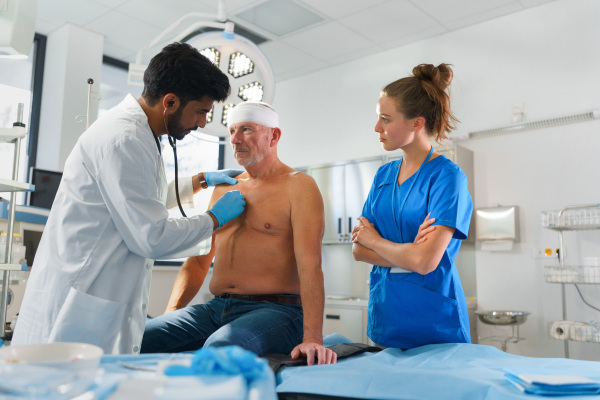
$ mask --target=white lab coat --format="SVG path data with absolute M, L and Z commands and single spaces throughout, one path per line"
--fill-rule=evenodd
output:
M 62 179 L 32 267 L 12 341 L 13 345 L 61 341 L 87 342 L 102 347 L 107 354 L 134 354 L 139 352 L 146 319 L 153 260 L 170 253 L 181 251 L 212 235 L 213 221 L 207 214 L 181 219 L 169 219 L 165 204 L 168 200 L 163 161 L 144 112 L 134 97 L 129 94 L 122 102 L 93 124 L 80 138 L 66 162 Z M 193 195 L 190 180 L 181 190 L 184 197 Z

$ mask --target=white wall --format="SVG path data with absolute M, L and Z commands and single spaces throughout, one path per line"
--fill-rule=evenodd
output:
M 593 0 L 560 0 L 535 8 L 299 78 L 279 83 L 274 104 L 279 111 L 283 134 L 279 149 L 281 159 L 293 166 L 304 166 L 383 154 L 373 132 L 375 105 L 380 89 L 391 81 L 408 74 L 416 64 L 448 62 L 454 64 L 453 107 L 461 122 L 458 134 L 509 125 L 514 104 L 524 102 L 528 121 L 532 121 L 588 111 L 600 107 L 599 51 L 600 27 L 600 2 Z M 475 153 L 475 207 L 518 205 L 520 209 L 521 241 L 508 253 L 488 253 L 476 250 L 478 303 L 480 309 L 507 309 L 528 311 L 532 314 L 519 331 L 525 340 L 507 347 L 510 352 L 529 356 L 562 357 L 563 343 L 546 339 L 545 322 L 561 318 L 560 285 L 545 283 L 543 277 L 543 260 L 532 257 L 532 248 L 558 246 L 558 234 L 540 229 L 540 210 L 557 209 L 567 205 L 599 202 L 600 192 L 594 172 L 600 169 L 597 153 L 600 148 L 600 120 L 555 128 L 460 142 Z M 567 234 L 567 255 L 576 263 L 582 255 L 600 256 L 599 232 Z M 567 290 L 570 318 L 600 320 L 600 312 L 585 308 L 571 285 Z M 575 358 L 600 360 L 600 344 L 570 344 L 571 356 Z M 582 291 L 590 303 L 600 307 L 600 291 L 596 285 L 582 285 Z M 507 335 L 510 330 L 478 325 L 480 336 Z

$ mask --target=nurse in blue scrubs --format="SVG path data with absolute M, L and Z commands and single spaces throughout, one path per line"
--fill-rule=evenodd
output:
M 434 65 L 422 64 L 415 67 L 412 75 L 392 82 L 383 89 L 377 104 L 378 120 L 374 128 L 385 151 L 403 150 L 403 157 L 379 167 L 358 224 L 352 234 L 354 259 L 375 265 L 371 273 L 368 316 L 368 336 L 378 345 L 406 349 L 433 343 L 470 343 L 470 332 L 466 301 L 454 261 L 462 240 L 467 238 L 472 209 L 472 200 L 467 188 L 467 178 L 458 166 L 432 148 L 432 141 L 441 142 L 454 127 L 456 120 L 451 111 L 448 89 L 454 74 L 447 64 Z

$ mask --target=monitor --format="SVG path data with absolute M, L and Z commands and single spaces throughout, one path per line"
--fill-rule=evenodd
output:
M 58 189 L 62 176 L 62 172 L 44 170 L 33 167 L 31 170 L 30 178 L 31 184 L 35 185 L 35 190 L 29 194 L 29 205 L 31 206 L 50 209 L 52 205 Z

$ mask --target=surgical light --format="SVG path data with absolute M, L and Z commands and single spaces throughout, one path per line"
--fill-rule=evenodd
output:
M 244 54 L 240 52 L 231 53 L 228 72 L 235 78 L 247 75 L 253 72 L 254 68 L 254 64 L 252 60 Z
M 214 111 L 214 104 L 213 106 L 207 115 L 206 122 L 207 120 L 207 124 L 211 122 L 212 122 Z
M 206 48 L 200 51 L 200 55 L 201 54 L 209 59 L 215 66 L 219 67 L 220 61 L 220 53 L 217 49 L 210 47 L 212 48 Z
M 275 81 L 273 70 L 268 60 L 262 51 L 255 43 L 243 36 L 234 33 L 234 24 L 230 21 L 225 22 L 224 0 L 219 0 L 218 22 L 214 22 L 215 15 L 196 13 L 190 13 L 173 24 L 137 53 L 136 62 L 129 64 L 129 84 L 143 85 L 143 76 L 146 66 L 142 65 L 142 53 L 167 40 L 168 34 L 181 26 L 183 20 L 193 18 L 197 21 L 169 41 L 184 41 L 197 49 L 224 73 L 228 76 L 232 91 L 232 95 L 225 104 L 215 103 L 205 127 L 198 130 L 204 133 L 222 137 L 227 135 L 227 111 L 236 104 L 245 101 L 263 101 L 269 103 L 273 102 Z M 208 28 L 217 30 L 197 34 L 198 30 Z M 205 21 L 210 18 L 214 21 Z
M 239 89 L 238 95 L 242 100 L 247 101 L 262 101 L 264 92 L 262 84 L 256 81 L 242 86 Z

